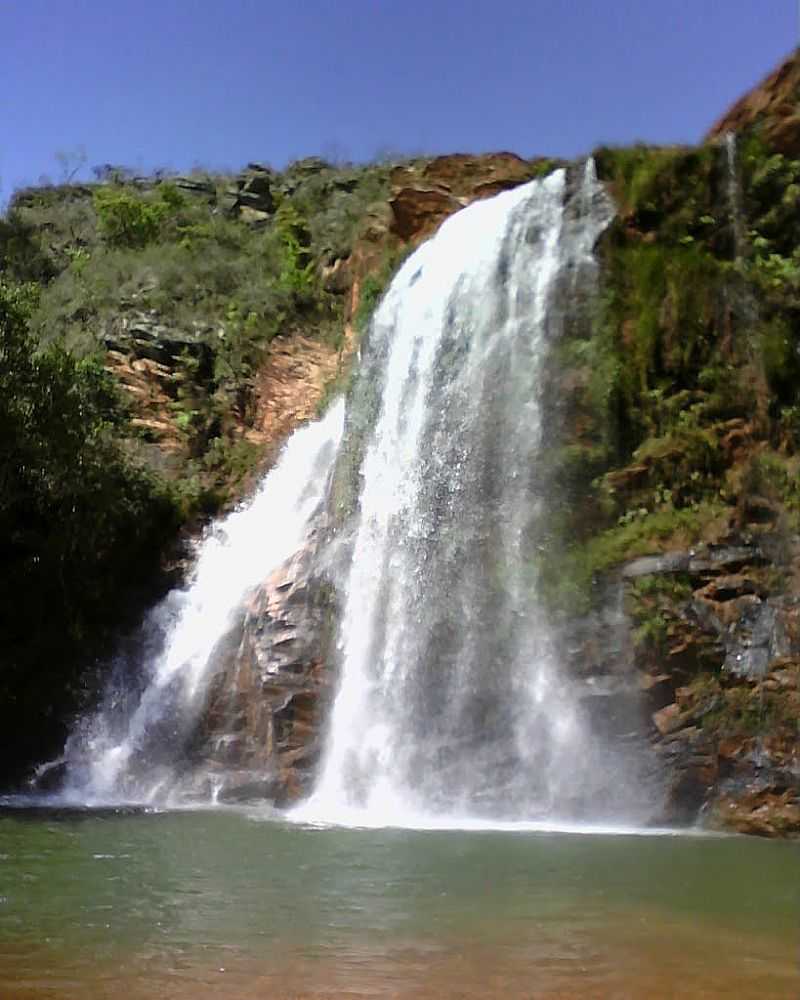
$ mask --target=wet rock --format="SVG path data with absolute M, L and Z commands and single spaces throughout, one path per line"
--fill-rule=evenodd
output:
M 669 705 L 673 702 L 675 694 L 674 680 L 671 674 L 663 673 L 654 675 L 646 674 L 639 676 L 639 688 L 646 695 L 648 704 L 657 711 Z
M 34 772 L 29 781 L 30 790 L 38 794 L 45 794 L 61 791 L 68 770 L 69 762 L 67 758 L 62 756 L 52 761 L 47 762 L 35 768 Z
M 757 546 L 709 546 L 701 551 L 681 551 L 637 558 L 623 565 L 620 571 L 623 579 L 630 580 L 649 575 L 687 573 L 692 576 L 707 574 L 734 573 L 749 566 L 764 565 L 767 561 Z
M 623 578 L 627 580 L 635 579 L 645 576 L 659 574 L 667 574 L 684 572 L 688 569 L 691 558 L 690 554 L 685 552 L 679 552 L 662 555 L 641 557 L 626 564 L 622 567 L 621 574 Z
M 716 828 L 735 831 L 740 833 L 766 837 L 781 837 L 800 834 L 800 801 L 792 791 L 788 790 L 780 792 L 772 789 L 757 789 L 738 797 L 723 795 L 716 801 L 711 812 L 709 823 Z
M 282 781 L 278 775 L 267 775 L 258 771 L 227 771 L 219 777 L 219 785 L 216 790 L 216 800 L 222 803 L 235 804 L 262 800 L 273 803 L 280 795 L 282 790 Z
M 693 575 L 726 572 L 733 573 L 751 565 L 762 565 L 765 561 L 759 549 L 754 546 L 733 545 L 729 546 L 709 546 L 702 552 L 692 553 L 688 566 L 688 572 Z
M 764 677 L 769 663 L 777 658 L 787 656 L 796 651 L 796 646 L 787 631 L 786 624 L 787 614 L 780 598 L 763 602 L 747 610 L 729 624 L 725 636 L 726 650 L 725 669 L 736 675 L 752 679 Z
M 320 750 L 320 721 L 331 696 L 328 674 L 324 669 L 326 597 L 323 582 L 314 569 L 317 547 L 327 524 L 321 512 L 305 546 L 251 595 L 232 656 L 225 657 L 211 685 L 203 721 L 194 741 L 192 755 L 198 767 L 214 770 L 218 777 L 220 801 L 241 801 L 251 798 L 267 799 L 276 804 L 287 804 L 307 791 L 313 765 L 318 761 Z
M 656 748 L 668 779 L 664 800 L 663 813 L 658 821 L 668 825 L 687 825 L 695 822 L 699 814 L 713 793 L 713 789 L 718 777 L 717 759 L 700 730 L 694 726 L 670 735 Z

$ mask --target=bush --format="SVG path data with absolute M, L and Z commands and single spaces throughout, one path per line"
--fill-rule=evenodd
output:
M 57 345 L 38 352 L 27 329 L 27 319 L 37 299 L 34 287 L 0 284 L 0 550 L 5 568 L 0 588 L 0 637 L 5 655 L 0 682 L 0 723 L 10 751 L 0 765 L 0 773 L 42 751 L 41 717 L 73 704 L 81 669 L 104 628 L 116 623 L 125 588 L 151 576 L 164 544 L 177 528 L 178 512 L 167 487 L 129 459 L 121 442 L 127 421 L 112 380 L 96 361 L 78 361 Z M 56 728 L 46 735 L 57 743 L 61 731 Z
M 123 189 L 102 187 L 94 192 L 94 206 L 97 213 L 99 230 L 108 245 L 114 247 L 140 248 L 157 239 L 163 222 L 168 216 L 172 208 L 169 201 L 159 200 L 147 201 L 136 196 Z
M 0 274 L 15 282 L 42 282 L 50 280 L 56 274 L 56 268 L 42 247 L 41 237 L 34 226 L 21 217 L 19 212 L 10 211 L 5 218 L 0 218 Z

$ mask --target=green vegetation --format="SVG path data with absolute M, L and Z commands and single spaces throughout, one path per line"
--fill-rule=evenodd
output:
M 274 338 L 300 331 L 341 348 L 345 302 L 342 291 L 325 287 L 325 267 L 350 252 L 373 203 L 386 199 L 391 164 L 337 169 L 317 159 L 293 164 L 281 175 L 259 167 L 244 177 L 256 193 L 240 212 L 233 202 L 240 197 L 230 178 L 199 175 L 186 184 L 181 179 L 133 178 L 121 168 L 104 171 L 104 183 L 19 191 L 0 229 L 0 271 L 17 281 L 35 280 L 42 289 L 29 325 L 38 343 L 64 346 L 75 357 L 103 361 L 109 347 L 122 356 L 153 358 L 169 370 L 159 389 L 169 398 L 142 433 L 148 443 L 159 444 L 169 424 L 170 440 L 181 445 L 181 467 L 187 501 L 204 510 L 234 495 L 247 476 L 244 464 L 258 465 L 259 452 L 242 441 L 241 432 L 255 418 L 255 378 Z
M 359 300 L 354 319 L 357 330 L 362 333 L 366 331 L 373 314 L 390 283 L 409 253 L 410 248 L 400 245 L 393 249 L 385 252 L 379 267 L 367 275 L 361 284 Z
M 544 178 L 554 171 L 566 165 L 564 161 L 558 159 L 547 157 L 543 157 L 533 161 L 531 168 L 530 179 Z
M 43 692 L 47 692 L 44 711 L 60 718 L 66 706 L 75 705 L 79 644 L 83 661 L 101 636 L 104 627 L 117 623 L 121 594 L 152 579 L 165 543 L 173 535 L 181 517 L 177 502 L 164 482 L 130 459 L 125 449 L 126 413 L 112 379 L 95 360 L 77 360 L 58 345 L 38 351 L 26 324 L 39 296 L 37 286 L 0 283 L 0 533 L 4 566 L 1 600 L 0 637 L 4 652 L 0 688 L 0 722 L 9 744 L 23 758 L 32 741 L 40 739 Z M 12 770 L 16 759 L 8 753 L 0 768 Z M 56 746 L 60 732 L 51 733 Z
M 713 252 L 721 256 L 732 256 L 727 227 L 718 225 L 717 219 L 727 218 L 726 207 L 719 202 L 725 180 L 716 148 L 709 146 L 694 148 L 637 146 L 620 148 L 602 147 L 594 152 L 599 177 L 609 182 L 623 218 L 641 233 L 658 232 L 659 245 L 689 246 L 696 242 L 712 245 Z
M 93 200 L 98 222 L 98 231 L 108 246 L 115 247 L 141 248 L 157 239 L 165 221 L 174 209 L 181 207 L 183 200 L 174 186 L 161 185 L 158 191 L 160 197 L 148 199 L 137 197 L 124 189 L 100 188 L 94 192 Z
M 724 513 L 724 505 L 713 501 L 705 501 L 686 508 L 676 508 L 668 503 L 653 511 L 642 508 L 628 510 L 617 525 L 565 544 L 561 539 L 565 537 L 564 526 L 554 518 L 556 538 L 539 567 L 541 592 L 552 611 L 568 610 L 572 613 L 584 613 L 590 609 L 594 601 L 602 592 L 597 586 L 605 575 L 621 564 L 638 557 L 657 554 L 674 549 L 684 549 L 703 541 L 707 532 Z
M 680 548 L 718 536 L 737 515 L 737 507 L 747 495 L 765 494 L 784 506 L 797 524 L 797 467 L 793 459 L 800 444 L 800 231 L 796 219 L 800 164 L 768 151 L 752 136 L 743 141 L 739 154 L 740 218 L 735 218 L 727 154 L 720 147 L 599 149 L 595 154 L 599 176 L 609 182 L 621 212 L 601 240 L 602 286 L 589 327 L 572 330 L 559 347 L 556 362 L 569 389 L 560 404 L 567 417 L 560 447 L 550 453 L 551 479 L 575 501 L 551 517 L 551 537 L 537 572 L 552 609 L 590 608 L 603 576 L 630 558 Z M 747 253 L 737 243 L 737 226 L 746 234 Z
M 683 696 L 687 706 L 697 719 L 705 733 L 718 739 L 747 740 L 769 731 L 774 741 L 786 739 L 791 746 L 796 739 L 798 725 L 800 721 L 797 702 L 783 692 L 761 684 L 751 684 L 732 681 L 711 673 L 700 673 L 687 687 Z M 797 668 L 788 668 L 796 674 Z
M 692 595 L 692 585 L 685 573 L 664 576 L 646 576 L 634 581 L 628 589 L 627 598 L 628 612 L 634 625 L 633 640 L 638 650 L 650 650 L 657 654 L 663 653 L 671 627 L 679 611 L 686 606 Z

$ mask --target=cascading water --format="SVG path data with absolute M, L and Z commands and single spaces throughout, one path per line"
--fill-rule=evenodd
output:
M 630 753 L 593 734 L 584 689 L 561 668 L 557 641 L 539 599 L 537 567 L 558 498 L 553 497 L 544 456 L 556 440 L 544 409 L 550 351 L 566 324 L 583 321 L 595 281 L 594 245 L 614 213 L 589 159 L 581 178 L 562 171 L 463 209 L 405 262 L 375 315 L 349 403 L 343 446 L 344 402 L 335 405 L 324 420 L 297 431 L 252 502 L 211 529 L 199 547 L 193 583 L 168 597 L 144 625 L 150 668 L 136 690 L 123 676 L 112 682 L 101 710 L 71 736 L 63 797 L 84 802 L 169 802 L 215 798 L 217 776 L 193 740 L 230 663 L 236 664 L 245 596 L 308 543 L 318 511 L 332 506 L 331 481 L 353 498 L 351 518 L 340 516 L 336 542 L 324 564 L 340 610 L 335 656 L 340 686 L 328 721 L 326 747 L 313 795 L 292 814 L 299 820 L 364 824 L 567 822 L 591 818 L 635 819 L 629 791 L 638 782 Z M 235 739 L 264 739 L 263 731 L 235 735 Z M 257 758 L 270 761 L 269 745 Z
M 594 244 L 614 213 L 589 161 L 574 191 L 564 170 L 466 208 L 454 216 L 404 264 L 374 316 L 348 418 L 351 427 L 370 425 L 365 437 L 351 559 L 339 587 L 343 608 L 339 629 L 340 687 L 330 722 L 327 751 L 315 792 L 294 814 L 300 819 L 325 822 L 414 824 L 438 817 L 486 817 L 517 820 L 580 814 L 588 799 L 607 816 L 619 808 L 624 777 L 591 741 L 580 701 L 568 679 L 559 674 L 555 645 L 537 595 L 537 551 L 546 542 L 546 511 L 559 501 L 546 495 L 542 398 L 547 353 L 573 309 L 578 288 L 592 282 Z
M 126 682 L 111 683 L 100 711 L 73 734 L 66 750 L 67 771 L 63 797 L 91 803 L 123 801 L 148 802 L 180 798 L 185 763 L 181 753 L 204 704 L 204 695 L 219 656 L 224 655 L 225 640 L 235 626 L 246 594 L 301 547 L 311 518 L 323 502 L 342 430 L 344 403 L 339 400 L 321 421 L 303 427 L 288 441 L 276 466 L 266 477 L 253 500 L 210 528 L 198 548 L 193 580 L 185 590 L 173 591 L 148 619 L 143 629 L 144 636 L 162 636 L 164 649 L 152 657 L 145 688 L 133 706 Z

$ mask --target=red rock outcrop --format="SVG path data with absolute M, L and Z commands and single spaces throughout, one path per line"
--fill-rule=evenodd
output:
M 766 143 L 777 151 L 792 157 L 800 157 L 800 49 L 791 55 L 760 83 L 737 101 L 708 132 L 706 139 L 712 141 L 720 138 L 728 132 L 738 132 L 756 125 L 760 127 L 762 136 Z
M 455 154 L 437 157 L 426 162 L 409 164 L 397 167 L 391 175 L 393 194 L 390 205 L 393 214 L 391 231 L 403 241 L 414 243 L 432 234 L 445 218 L 467 204 L 517 186 L 536 175 L 539 161 L 523 159 L 513 153 L 501 152 L 487 155 Z

